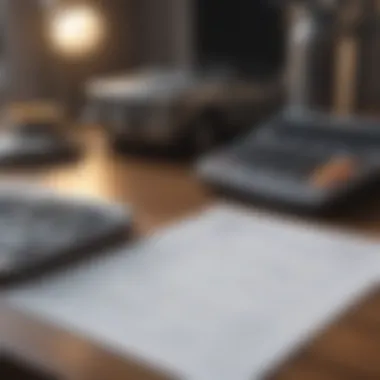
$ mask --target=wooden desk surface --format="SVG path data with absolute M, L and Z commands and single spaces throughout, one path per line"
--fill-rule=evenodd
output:
M 132 204 L 135 212 L 136 234 L 145 235 L 157 228 L 200 210 L 210 204 L 213 200 L 193 177 L 191 170 L 184 165 L 152 162 L 148 160 L 115 157 L 108 151 L 100 134 L 94 131 L 86 131 L 83 136 L 89 152 L 83 161 L 70 166 L 53 169 L 21 173 L 3 174 L 0 178 L 13 177 L 21 177 L 44 183 L 63 192 L 89 195 Z M 169 377 L 155 375 L 141 366 L 108 352 L 86 340 L 10 309 L 2 305 L 0 315 L 0 339 L 9 353 L 29 362 L 42 366 L 65 379 L 86 380 L 131 379 L 136 380 L 165 379 Z M 309 380 L 380 379 L 380 289 L 363 301 L 349 313 L 327 329 L 271 376 L 270 380 Z M 343 227 L 357 229 L 373 234 L 380 234 L 380 219 L 376 214 L 371 217 L 357 219 L 354 224 L 346 223 Z

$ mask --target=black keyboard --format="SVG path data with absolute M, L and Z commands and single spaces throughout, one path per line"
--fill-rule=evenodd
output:
M 331 207 L 347 197 L 377 181 L 380 176 L 380 123 L 358 119 L 336 119 L 321 114 L 309 113 L 288 114 L 284 113 L 265 123 L 244 139 L 222 150 L 201 159 L 197 166 L 198 173 L 205 182 L 234 194 L 242 194 L 256 198 L 264 198 L 276 204 L 281 203 L 310 210 L 321 211 Z
M 283 149 L 271 146 L 245 146 L 236 153 L 236 161 L 241 164 L 247 164 L 252 170 L 259 170 L 273 175 L 286 176 L 299 179 L 305 179 L 322 164 L 325 159 L 323 156 L 316 154 L 309 154 L 306 152 L 300 156 L 294 149 Z
M 41 189 L 19 184 L 0 187 L 0 284 L 7 284 L 22 279 L 32 277 L 67 261 L 92 255 L 100 249 L 119 240 L 123 241 L 127 238 L 131 225 L 131 218 L 129 212 L 120 206 L 56 195 Z
M 276 121 L 266 127 L 261 129 L 254 137 L 255 143 L 267 146 L 276 146 L 280 149 L 299 149 L 305 152 L 307 147 L 307 151 L 325 154 L 334 154 L 339 151 L 353 154 L 366 155 L 371 152 L 379 150 L 380 142 L 380 123 L 376 122 L 365 121 L 358 119 L 333 119 L 315 114 L 310 115 L 286 116 L 281 120 Z

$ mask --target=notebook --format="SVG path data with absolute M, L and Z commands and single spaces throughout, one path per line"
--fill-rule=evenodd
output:
M 274 218 L 224 204 L 220 204 L 182 222 L 167 228 L 132 246 L 125 246 L 90 264 L 45 279 L 26 288 L 15 289 L 4 294 L 5 301 L 14 307 L 92 340 L 122 355 L 144 362 L 179 379 L 194 380 L 244 380 L 261 379 L 327 324 L 332 321 L 378 283 L 380 271 L 380 244 L 360 238 Z

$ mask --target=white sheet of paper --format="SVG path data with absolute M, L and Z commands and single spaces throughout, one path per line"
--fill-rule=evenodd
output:
M 378 283 L 380 271 L 380 244 L 331 232 L 321 231 L 259 215 L 254 215 L 232 206 L 220 205 L 198 216 L 159 233 L 134 247 L 121 249 L 113 255 L 93 262 L 88 266 L 57 275 L 27 288 L 10 291 L 5 299 L 14 306 L 106 345 L 124 355 L 132 355 L 187 380 L 245 380 L 258 379 L 284 359 L 302 343 Z

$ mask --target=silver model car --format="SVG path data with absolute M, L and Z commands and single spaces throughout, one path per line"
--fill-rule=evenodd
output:
M 86 93 L 89 110 L 93 121 L 104 125 L 115 146 L 134 147 L 151 147 L 172 148 L 183 151 L 202 152 L 243 132 L 274 110 L 280 103 L 281 92 L 278 80 L 263 84 L 238 78 L 227 71 L 217 71 L 205 74 L 182 70 L 145 69 L 133 74 L 95 80 L 87 84 Z

